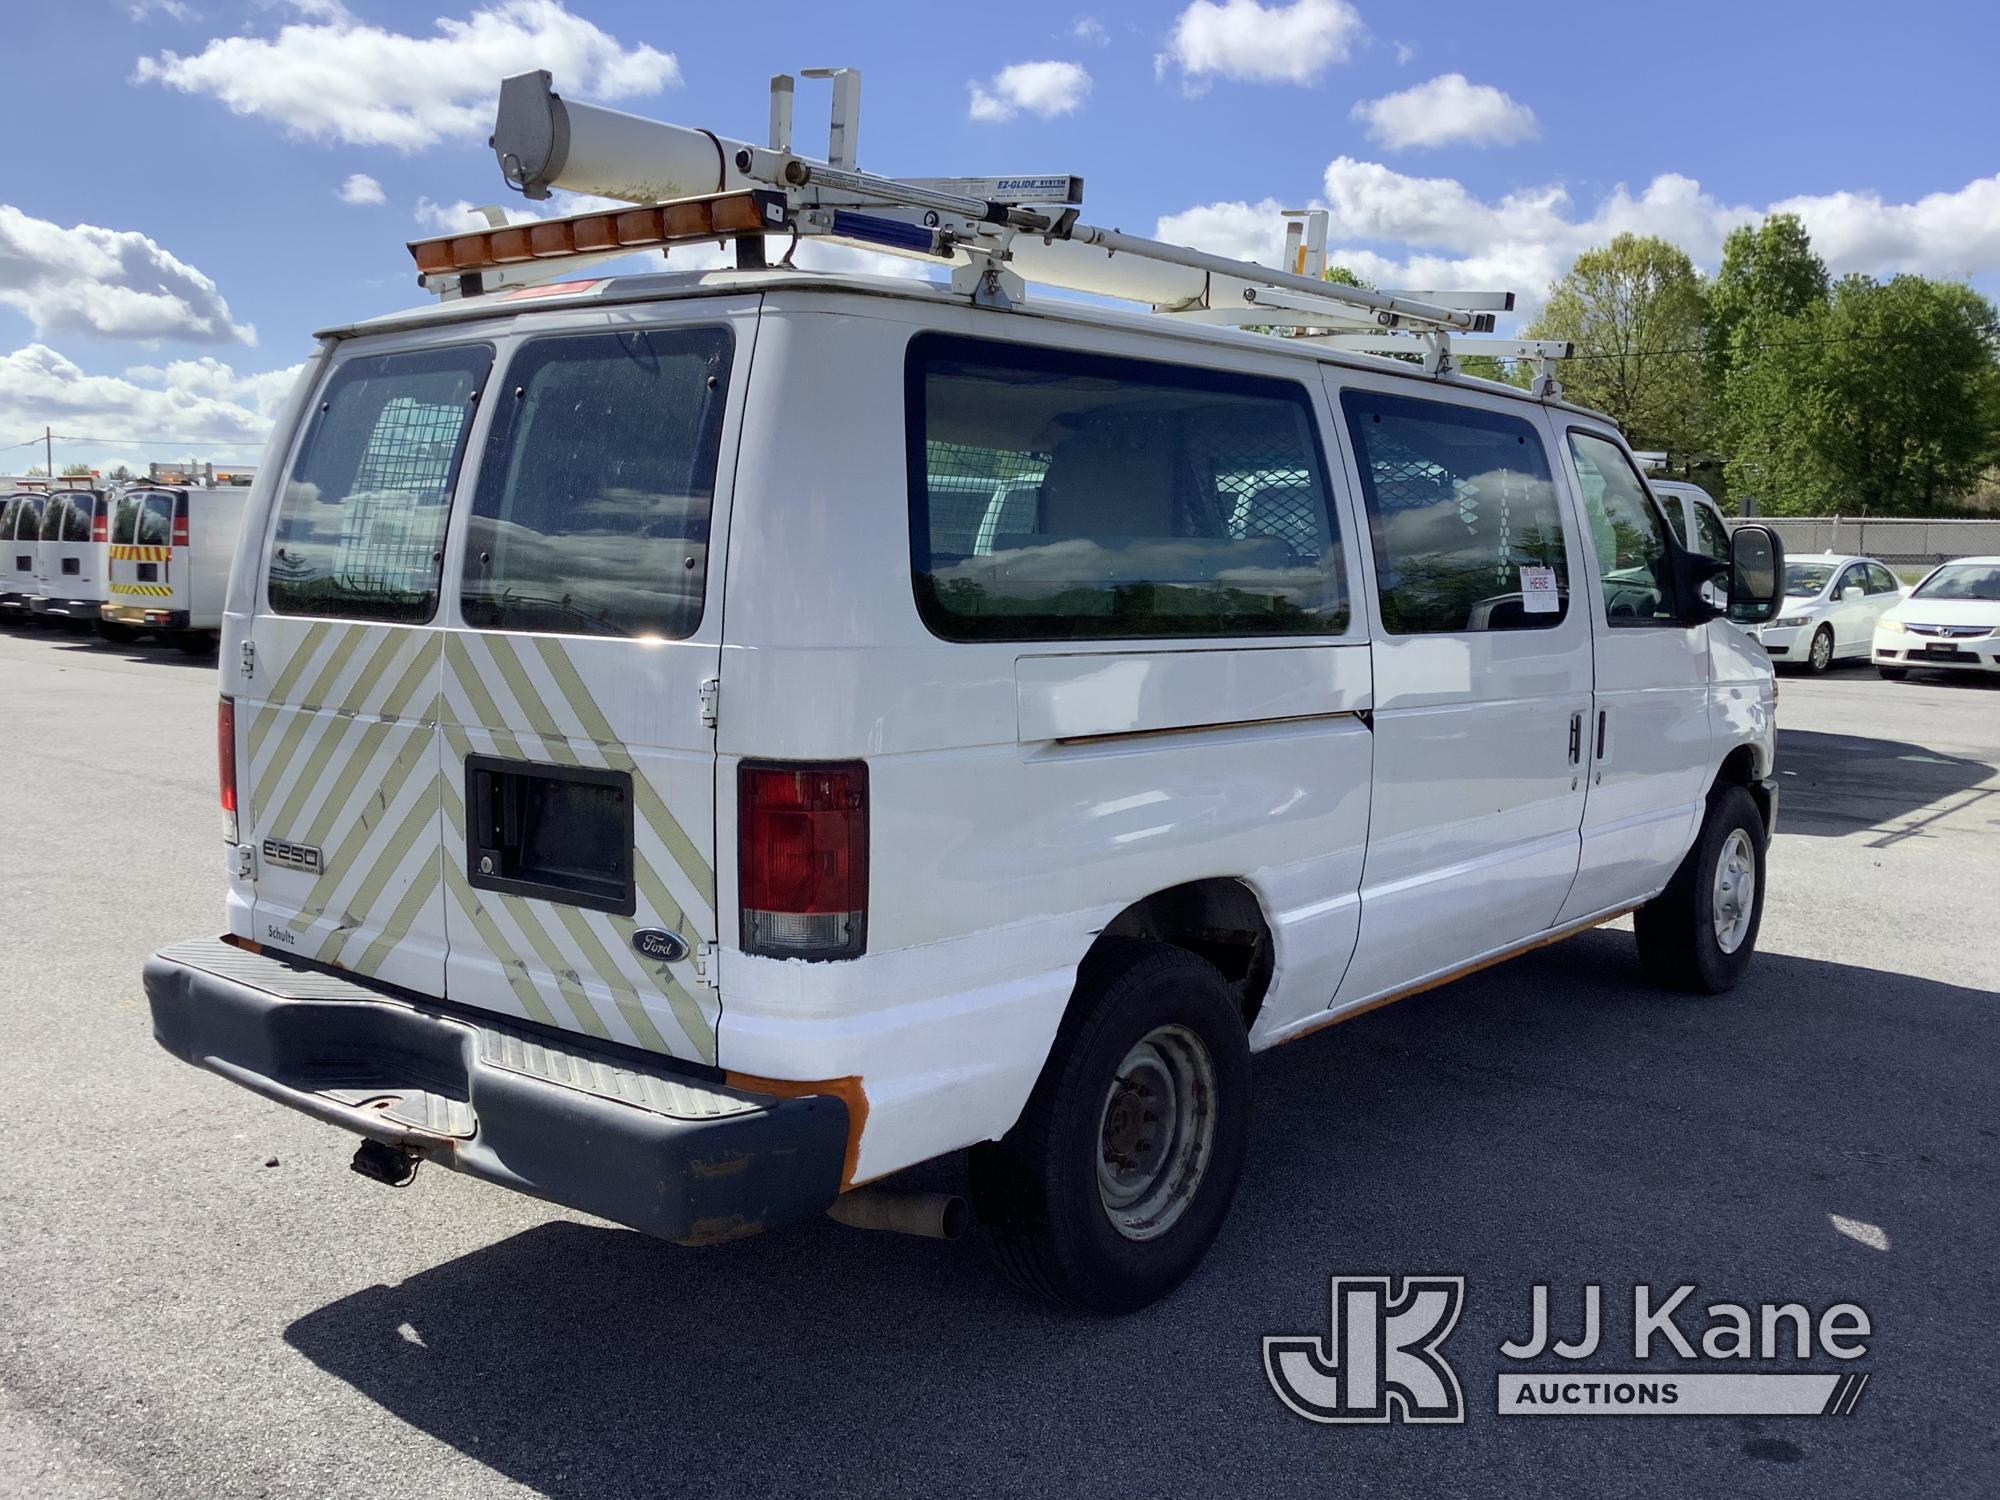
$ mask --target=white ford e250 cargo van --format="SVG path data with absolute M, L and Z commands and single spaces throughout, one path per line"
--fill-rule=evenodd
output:
M 1253 1052 L 1541 943 L 1633 911 L 1642 954 L 1664 982 L 1716 992 L 1733 984 L 1754 950 L 1775 804 L 1770 663 L 1698 597 L 1720 565 L 1682 550 L 1610 422 L 1554 399 L 1314 344 L 1040 299 L 994 309 L 928 283 L 760 269 L 614 279 L 467 298 L 327 334 L 292 398 L 247 514 L 225 617 L 220 742 L 228 860 L 228 936 L 163 951 L 145 975 L 157 1037 L 174 1054 L 367 1138 L 356 1166 L 398 1180 L 425 1159 L 684 1243 L 725 1239 L 832 1209 L 860 1223 L 910 1217 L 873 1181 L 969 1146 L 973 1205 L 1016 1278 L 1073 1306 L 1123 1311 L 1170 1290 L 1216 1236 L 1240 1175 Z M 1726 575 L 1742 618 L 1775 602 L 1774 538 L 1746 526 Z

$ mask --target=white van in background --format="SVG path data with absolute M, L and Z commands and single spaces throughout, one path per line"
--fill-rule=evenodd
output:
M 109 598 L 102 615 L 113 639 L 143 632 L 159 633 L 184 651 L 197 654 L 214 651 L 219 640 L 230 569 L 249 489 L 226 487 L 130 488 L 117 496 L 111 512 Z
M 60 489 L 51 494 L 45 507 L 36 559 L 36 585 L 31 607 L 37 617 L 78 631 L 90 629 L 98 622 L 105 601 L 108 578 L 108 496 L 100 489 Z
M 0 621 L 20 622 L 32 619 L 32 603 L 37 591 L 37 559 L 42 518 L 49 497 L 42 491 L 20 491 L 7 496 L 0 504 Z
M 1716 503 L 1703 488 L 1690 482 L 1665 480 L 1649 477 L 1648 481 L 1673 526 L 1682 545 L 1697 553 L 1722 558 L 1729 556 L 1729 530 Z
M 1776 607 L 1783 552 L 1767 527 L 1739 527 L 1723 563 L 1684 550 L 1611 421 L 1559 398 L 1366 352 L 1027 293 L 978 275 L 953 285 L 766 266 L 763 236 L 813 228 L 815 207 L 775 189 L 709 195 L 420 242 L 416 259 L 451 279 L 449 301 L 327 332 L 275 424 L 228 592 L 218 711 L 227 932 L 157 953 L 144 974 L 156 1038 L 174 1055 L 364 1138 L 355 1169 L 401 1183 L 425 1160 L 687 1244 L 729 1239 L 817 1214 L 940 1234 L 964 1216 L 963 1200 L 878 1186 L 889 1173 L 969 1147 L 969 1194 L 1008 1275 L 1067 1306 L 1125 1312 L 1163 1296 L 1197 1265 L 1226 1218 L 1250 1139 L 1251 1054 L 1628 913 L 1652 978 L 1707 994 L 1735 985 L 1754 955 L 1777 799 L 1772 665 L 1701 593 L 1716 576 L 1748 623 Z M 740 268 L 489 290 L 481 268 L 682 234 L 686 243 L 734 235 Z M 1120 236 L 1120 271 L 1213 267 L 1303 301 L 1307 326 L 1347 316 L 1368 293 Z M 846 230 L 934 246 L 941 188 L 889 184 L 919 202 L 902 220 L 833 217 Z M 687 131 L 689 171 L 713 183 L 718 138 Z M 825 165 L 782 159 L 769 180 L 809 182 Z M 1402 318 L 1469 318 L 1397 293 Z

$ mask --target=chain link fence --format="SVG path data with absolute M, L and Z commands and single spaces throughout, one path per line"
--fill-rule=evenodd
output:
M 1819 517 L 1815 518 L 1759 517 L 1751 518 L 1777 532 L 1788 555 L 1821 552 L 1868 556 L 1887 563 L 1909 566 L 1928 565 L 1968 556 L 2000 554 L 2000 520 Z

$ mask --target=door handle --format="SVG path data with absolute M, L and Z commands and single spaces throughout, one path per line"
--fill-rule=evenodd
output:
M 1575 765 L 1580 764 L 1582 735 L 1582 712 L 1573 712 L 1570 718 L 1569 733 L 1569 763 Z
M 1595 747 L 1595 758 L 1601 762 L 1605 755 L 1607 710 L 1600 709 L 1597 720 Z

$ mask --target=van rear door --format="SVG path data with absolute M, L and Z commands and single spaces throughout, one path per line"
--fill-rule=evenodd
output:
M 712 1065 L 720 1003 L 701 950 L 715 939 L 713 700 L 721 659 L 721 575 L 710 572 L 710 536 L 721 536 L 759 301 L 745 297 L 575 317 L 520 340 L 496 382 L 479 464 L 462 500 L 447 572 L 459 580 L 458 619 L 445 648 L 442 710 L 449 995 L 454 1000 Z
M 171 610 L 173 594 L 170 572 L 173 495 L 159 491 L 138 491 L 121 496 L 112 526 L 107 596 L 112 605 L 122 611 Z M 138 617 L 127 616 L 135 624 Z
M 438 624 L 443 553 L 452 494 L 494 356 L 491 342 L 449 329 L 438 337 L 388 350 L 368 341 L 337 350 L 315 397 L 277 502 L 256 585 L 257 612 L 246 635 L 252 667 L 236 703 L 239 825 L 256 861 L 253 937 L 269 946 L 434 995 L 444 994 L 445 946 L 441 781 L 437 725 L 445 636 Z

